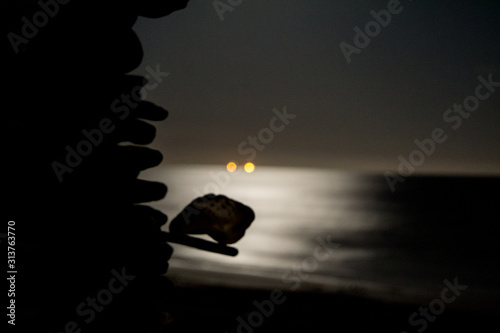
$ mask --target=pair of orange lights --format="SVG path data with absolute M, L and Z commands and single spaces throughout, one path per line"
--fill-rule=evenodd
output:
M 243 168 L 246 173 L 251 173 L 255 170 L 255 166 L 253 163 L 249 162 L 248 162 L 244 164 Z M 227 171 L 232 173 L 236 171 L 238 167 L 236 163 L 232 162 L 229 162 L 226 166 Z

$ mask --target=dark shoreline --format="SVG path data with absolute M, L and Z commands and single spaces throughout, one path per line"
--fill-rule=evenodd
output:
M 425 307 L 429 304 L 394 303 L 340 292 L 329 294 L 309 292 L 284 292 L 285 301 L 281 304 L 275 304 L 272 313 L 266 317 L 255 303 L 263 304 L 263 308 L 269 309 L 270 290 L 250 290 L 215 287 L 194 288 L 184 287 L 177 290 L 180 296 L 176 303 L 176 310 L 169 318 L 174 318 L 173 327 L 183 332 L 209 331 L 214 332 L 249 332 L 244 323 L 254 332 L 273 332 L 300 331 L 313 332 L 326 330 L 332 332 L 359 332 L 364 331 L 379 332 L 416 332 L 424 327 L 423 316 L 417 315 L 413 327 L 409 322 L 409 317 L 421 307 Z M 425 332 L 447 332 L 487 330 L 496 320 L 498 316 L 477 312 L 473 309 L 467 310 L 451 306 L 445 308 L 443 312 L 435 317 L 434 322 L 427 322 Z M 261 317 L 263 322 L 258 325 Z M 255 325 L 249 325 L 252 320 Z

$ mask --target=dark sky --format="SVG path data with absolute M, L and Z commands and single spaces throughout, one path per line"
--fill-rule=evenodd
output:
M 417 147 L 413 140 L 430 139 L 435 128 L 441 128 L 447 137 L 417 168 L 415 172 L 500 173 L 500 87 L 474 106 L 475 97 L 467 99 L 475 110 L 454 129 L 457 119 L 445 121 L 443 117 L 447 110 L 475 93 L 479 75 L 500 83 L 500 6 L 498 1 L 401 1 L 386 26 L 372 32 L 369 44 L 352 54 L 349 64 L 340 47 L 342 42 L 355 46 L 355 27 L 365 30 L 366 23 L 376 20 L 370 11 L 386 10 L 392 1 L 352 1 L 244 0 L 231 11 L 224 12 L 222 21 L 211 1 L 191 0 L 186 9 L 160 19 L 139 19 L 134 28 L 143 44 L 145 56 L 137 73 L 143 73 L 146 66 L 157 67 L 171 74 L 153 91 L 149 92 L 146 98 L 170 110 L 169 118 L 158 126 L 158 134 L 153 146 L 164 153 L 164 163 L 224 164 L 231 160 L 243 162 L 252 156 L 238 152 L 238 147 L 249 148 L 248 136 L 258 136 L 259 131 L 269 142 L 256 151 L 254 162 L 258 165 L 308 166 L 377 171 L 395 170 L 399 165 L 398 156 L 408 157 Z M 270 122 L 274 116 L 273 107 L 281 111 L 285 105 L 288 113 L 296 115 L 284 129 L 268 139 Z M 487 88 L 481 88 L 479 93 L 488 94 Z

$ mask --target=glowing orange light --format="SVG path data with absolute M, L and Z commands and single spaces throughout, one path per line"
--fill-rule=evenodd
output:
M 253 163 L 249 162 L 247 162 L 244 166 L 244 168 L 245 172 L 250 173 L 252 173 L 255 169 L 255 165 Z
M 232 172 L 236 171 L 237 167 L 237 165 L 233 162 L 229 162 L 226 167 L 228 172 Z

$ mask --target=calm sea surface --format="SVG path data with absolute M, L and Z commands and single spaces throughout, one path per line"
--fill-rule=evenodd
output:
M 392 193 L 383 176 L 364 175 L 320 169 L 269 167 L 258 167 L 251 175 L 243 172 L 228 173 L 223 166 L 161 166 L 143 173 L 142 178 L 160 181 L 167 184 L 169 191 L 164 200 L 150 204 L 173 218 L 195 197 L 208 193 L 222 194 L 249 205 L 256 212 L 256 219 L 242 240 L 233 245 L 240 251 L 237 257 L 209 253 L 173 243 L 174 251 L 167 276 L 179 283 L 204 285 L 221 285 L 244 288 L 277 288 L 288 291 L 350 292 L 402 301 L 415 301 L 427 303 L 440 295 L 445 279 L 467 285 L 460 304 L 484 307 L 497 303 L 500 298 L 499 241 L 499 214 L 496 208 L 499 196 L 487 191 L 499 189 L 499 178 L 416 177 L 396 186 L 396 192 Z

